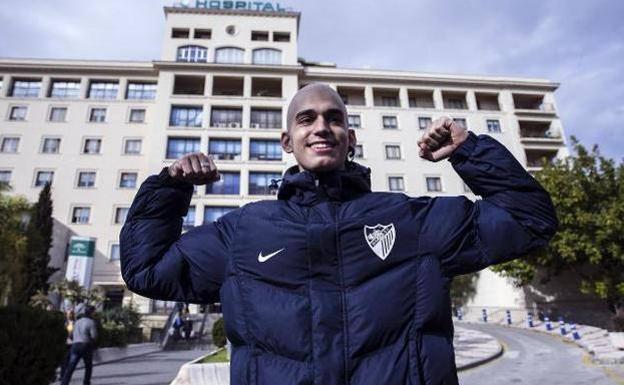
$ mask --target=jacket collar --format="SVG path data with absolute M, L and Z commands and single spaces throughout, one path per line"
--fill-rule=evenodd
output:
M 321 173 L 314 173 L 307 171 L 300 172 L 297 165 L 290 167 L 285 173 L 278 191 L 278 199 L 283 200 L 287 200 L 302 205 L 310 206 L 325 201 L 348 201 L 360 195 L 371 191 L 370 173 L 370 169 L 354 162 L 347 162 L 344 170 L 337 170 Z

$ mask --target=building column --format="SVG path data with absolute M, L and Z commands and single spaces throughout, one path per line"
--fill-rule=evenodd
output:
M 434 107 L 436 110 L 440 110 L 444 109 L 444 105 L 443 101 L 442 92 L 440 88 L 435 88 L 433 91 L 433 97 Z
M 49 89 L 51 84 L 51 80 L 50 76 L 46 76 L 42 77 L 40 93 L 39 97 L 42 98 L 47 98 Z
M 0 89 L 0 97 L 4 97 L 9 96 L 9 90 L 11 87 L 12 80 L 12 76 L 10 75 L 4 75 L 2 81 L 2 89 Z
M 400 106 L 403 108 L 409 108 L 409 102 L 407 88 L 403 87 L 402 86 L 399 90 L 399 98 Z
M 368 107 L 373 107 L 374 105 L 374 97 L 373 90 L 372 86 L 365 86 L 364 94 L 365 100 L 365 106 Z
M 124 100 L 126 96 L 126 91 L 128 83 L 128 79 L 126 78 L 120 78 L 119 81 L 119 86 L 116 100 Z
M 243 97 L 246 98 L 250 98 L 252 95 L 252 78 L 249 74 L 244 76 L 243 93 Z
M 475 91 L 470 90 L 466 92 L 466 99 L 467 107 L 469 111 L 474 111 L 478 110 L 478 108 L 476 100 L 476 96 L 474 92 Z

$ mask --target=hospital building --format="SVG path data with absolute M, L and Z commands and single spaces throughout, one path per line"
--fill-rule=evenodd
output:
M 545 79 L 429 73 L 395 70 L 343 68 L 327 62 L 317 62 L 298 56 L 301 13 L 270 3 L 214 1 L 199 1 L 164 7 L 165 28 L 162 34 L 162 55 L 150 61 L 119 61 L 0 58 L 0 180 L 11 185 L 11 194 L 21 195 L 35 202 L 44 183 L 51 182 L 55 224 L 51 264 L 61 269 L 53 279 L 65 277 L 72 239 L 87 239 L 93 243 L 92 266 L 86 271 L 88 284 L 105 289 L 108 306 L 118 306 L 132 299 L 145 315 L 146 323 L 157 328 L 165 319 L 175 304 L 141 297 L 126 290 L 120 274 L 118 237 L 130 204 L 142 181 L 187 152 L 212 153 L 223 178 L 210 186 L 197 186 L 183 227 L 187 228 L 210 222 L 232 209 L 260 199 L 275 199 L 275 192 L 267 186 L 295 161 L 281 150 L 279 137 L 285 126 L 287 102 L 299 88 L 310 82 L 326 82 L 340 94 L 348 109 L 348 124 L 357 134 L 356 161 L 372 168 L 372 190 L 395 191 L 412 195 L 451 196 L 461 194 L 477 200 L 447 162 L 430 163 L 419 158 L 416 143 L 431 121 L 446 114 L 477 134 L 488 134 L 502 142 L 531 173 L 541 168 L 544 161 L 567 155 L 563 130 L 554 96 L 559 84 Z M 487 270 L 479 278 L 475 305 L 524 307 L 522 294 L 503 278 Z

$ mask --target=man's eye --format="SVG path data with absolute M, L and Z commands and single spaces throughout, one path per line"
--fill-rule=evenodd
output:
M 298 123 L 301 124 L 308 125 L 306 124 L 311 124 L 313 120 L 309 117 L 305 118 L 302 118 L 298 120 Z

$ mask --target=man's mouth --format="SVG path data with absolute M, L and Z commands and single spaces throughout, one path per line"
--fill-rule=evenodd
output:
M 317 141 L 311 142 L 307 144 L 307 147 L 311 147 L 316 150 L 319 150 L 330 149 L 336 146 L 335 142 L 323 140 L 324 141 Z

